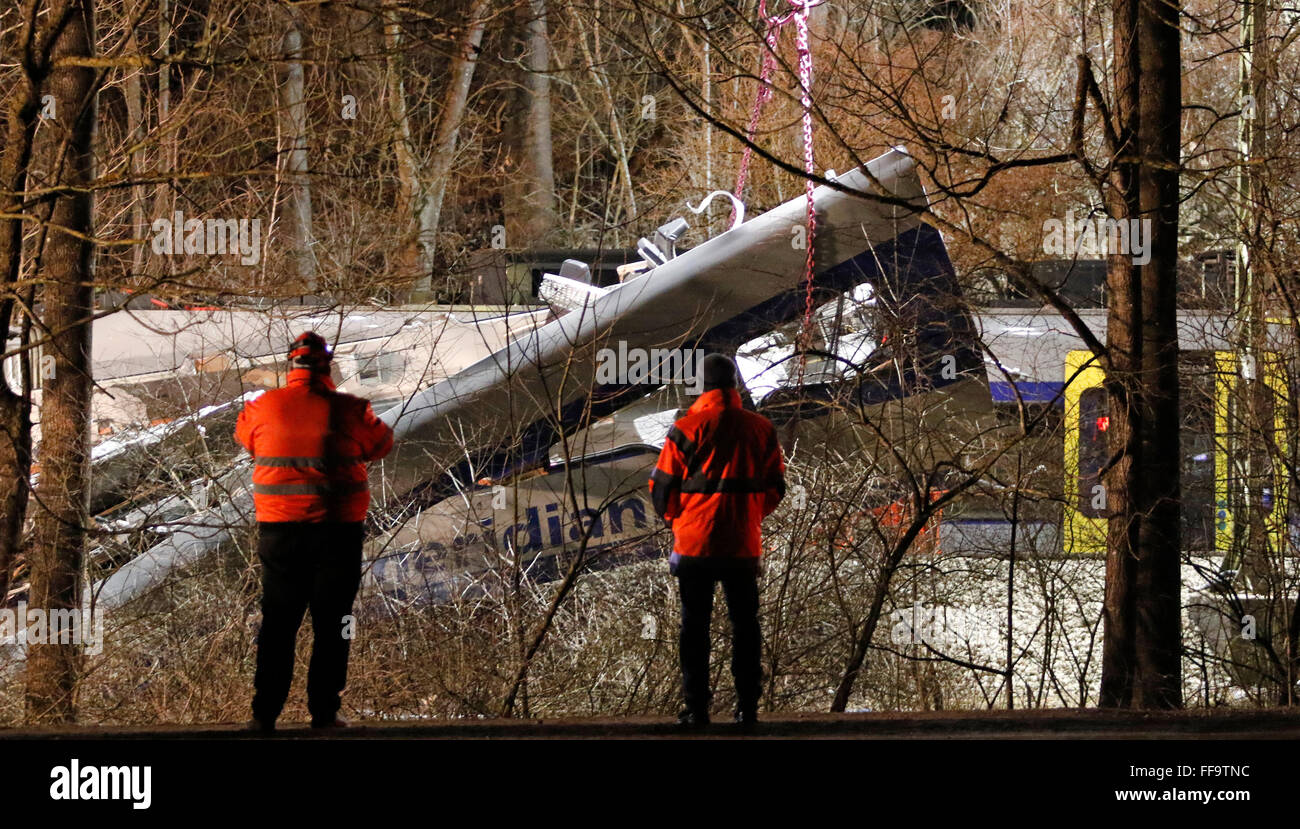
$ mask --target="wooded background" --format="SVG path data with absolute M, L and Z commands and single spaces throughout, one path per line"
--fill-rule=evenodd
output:
M 20 556 L 28 563 L 32 606 L 79 606 L 87 538 L 97 531 L 87 508 L 90 322 L 142 296 L 178 306 L 320 304 L 324 307 L 472 301 L 476 256 L 485 250 L 624 249 L 708 191 L 732 189 L 744 147 L 755 153 L 744 196 L 751 216 L 803 192 L 803 151 L 796 47 L 788 25 L 769 51 L 757 2 L 686 0 L 272 2 L 268 0 L 23 0 L 0 11 L 0 319 L 11 334 L 6 359 L 40 349 L 54 361 L 41 390 L 39 476 L 33 490 L 32 377 L 26 360 L 18 386 L 0 385 L 0 597 Z M 1229 251 L 1235 280 L 1224 303 L 1243 351 L 1259 349 L 1263 318 L 1300 332 L 1295 262 L 1300 149 L 1295 9 L 1261 0 L 1099 0 L 834 0 L 810 12 L 816 173 L 853 167 L 896 145 L 917 158 L 933 203 L 927 219 L 942 231 L 967 289 L 1026 295 L 1056 310 L 1084 339 L 1107 374 L 1111 454 L 1104 471 L 1109 524 L 1099 692 L 1062 696 L 1057 704 L 1181 707 L 1188 645 L 1180 617 L 1178 298 L 1180 270 L 1200 252 Z M 425 638 L 378 641 L 357 656 L 381 712 L 407 672 L 446 672 L 443 712 L 495 710 L 505 677 L 483 672 L 501 644 L 480 626 L 435 616 Z M 1070 211 L 1151 222 L 1151 261 L 1108 258 L 1106 334 L 1094 334 L 1057 289 L 1034 278 L 1031 263 L 1042 258 L 1045 223 Z M 123 701 L 125 663 L 89 668 L 73 647 L 31 647 L 18 719 L 71 720 L 80 702 L 108 721 Z M 827 688 L 845 708 L 883 609 L 853 599 L 806 683 L 768 704 L 818 707 Z M 180 213 L 187 219 L 261 220 L 261 246 L 255 265 L 205 253 L 157 255 L 155 221 Z M 241 658 L 234 654 L 221 702 L 133 709 L 126 718 L 220 716 L 235 710 Z M 1259 700 L 1293 702 L 1300 617 L 1293 611 L 1276 656 L 1279 678 Z M 666 677 L 652 695 L 591 702 L 593 710 L 656 710 L 670 704 Z M 861 596 L 876 596 L 900 565 L 891 541 L 864 577 Z M 764 54 L 775 56 L 771 98 L 747 139 Z M 606 630 L 602 651 L 573 650 L 585 659 L 650 659 Z M 694 242 L 726 229 L 727 209 L 716 205 Z M 1250 546 L 1252 495 L 1237 504 L 1243 546 Z M 1282 565 L 1278 601 L 1295 608 L 1289 571 Z M 199 639 L 246 655 L 247 637 Z M 1290 446 L 1263 447 L 1294 477 Z M 436 642 L 443 648 L 435 668 L 419 661 Z M 515 617 L 506 626 L 517 645 L 527 624 Z M 918 493 L 917 529 L 931 518 Z M 204 624 L 224 624 L 219 600 Z M 595 621 L 571 608 L 573 626 Z M 778 536 L 804 525 L 789 517 Z

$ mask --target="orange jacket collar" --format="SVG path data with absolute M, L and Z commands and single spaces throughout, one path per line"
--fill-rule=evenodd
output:
M 304 368 L 290 369 L 288 376 L 288 385 L 292 386 L 316 383 L 322 385 L 327 389 L 334 390 L 335 386 L 329 374 L 324 372 L 317 372 Z
M 738 390 L 734 388 L 708 390 L 698 398 L 690 408 L 689 412 L 697 412 L 712 408 L 741 408 L 742 402 Z

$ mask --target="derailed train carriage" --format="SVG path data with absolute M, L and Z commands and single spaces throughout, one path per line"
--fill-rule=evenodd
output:
M 804 217 L 800 198 L 677 255 L 685 222 L 670 223 L 640 245 L 645 266 L 628 270 L 621 285 L 605 289 L 583 280 L 578 262 L 543 286 L 559 319 L 532 310 L 484 321 L 451 315 L 433 326 L 434 344 L 404 348 L 391 337 L 417 323 L 383 311 L 377 347 L 364 348 L 365 334 L 340 322 L 339 340 L 355 353 L 350 391 L 398 401 L 382 415 L 398 429 L 399 452 L 371 473 L 378 506 L 368 586 L 397 598 L 423 602 L 482 587 L 483 575 L 517 563 L 534 579 L 559 577 L 580 551 L 588 566 L 609 566 L 662 552 L 666 533 L 650 507 L 644 487 L 669 426 L 691 399 L 685 383 L 601 383 L 592 368 L 602 347 L 699 350 L 735 353 L 752 404 L 782 421 L 797 412 L 803 448 L 830 434 L 837 407 L 850 407 L 880 434 L 917 436 L 910 457 L 923 467 L 989 450 L 1030 411 L 1037 488 L 1046 493 L 1010 520 L 996 498 L 977 493 L 943 510 L 931 549 L 951 557 L 1008 555 L 1014 526 L 1018 554 L 1097 559 L 1104 548 L 1104 505 L 1094 491 L 1108 424 L 1098 372 L 1073 331 L 1052 311 L 1015 308 L 971 310 L 962 293 L 938 232 L 918 219 L 924 195 L 909 157 L 896 151 L 840 178 L 848 192 L 819 187 L 813 315 L 804 321 L 803 250 L 790 243 Z M 1207 585 L 1223 588 L 1222 571 L 1246 571 L 1244 590 L 1215 593 L 1196 621 L 1227 649 L 1234 617 L 1268 599 L 1266 560 L 1291 553 L 1291 494 L 1284 463 L 1255 463 L 1245 479 L 1230 458 L 1242 420 L 1234 410 L 1243 381 L 1266 391 L 1275 416 L 1256 431 L 1278 458 L 1290 452 L 1292 374 L 1280 354 L 1291 352 L 1279 327 L 1269 329 L 1275 344 L 1247 379 L 1230 347 L 1230 322 L 1218 314 L 1181 312 L 1180 333 L 1187 366 L 1184 400 L 1184 528 L 1188 551 L 1205 563 Z M 249 520 L 244 467 L 237 463 L 222 475 L 212 496 L 121 507 L 107 517 L 124 535 L 138 522 L 177 521 L 177 528 L 151 527 L 158 542 L 94 587 L 104 607 L 121 606 L 229 539 L 231 526 Z M 1233 520 L 1235 492 L 1253 493 L 1269 529 L 1244 541 Z M 479 351 L 479 361 L 442 360 L 449 331 Z M 402 382 L 436 364 L 441 381 L 412 395 Z M 807 323 L 813 350 L 801 361 L 793 345 Z M 1104 313 L 1084 310 L 1082 316 L 1098 335 L 1104 335 Z M 879 189 L 886 197 L 876 202 L 855 194 Z

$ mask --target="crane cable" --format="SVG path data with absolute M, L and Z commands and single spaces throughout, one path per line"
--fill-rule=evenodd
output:
M 814 154 L 811 91 L 813 66 L 808 23 L 809 11 L 825 0 L 785 0 L 791 8 L 782 14 L 768 13 L 766 0 L 759 0 L 759 17 L 765 21 L 764 41 L 766 46 L 759 77 L 759 88 L 751 114 L 734 192 L 737 200 L 741 199 L 748 175 L 754 139 L 763 105 L 772 97 L 770 79 L 776 64 L 775 55 L 781 29 L 793 19 L 795 26 L 798 69 L 801 92 L 803 152 L 805 179 L 806 225 L 804 243 L 806 251 L 804 281 L 804 312 L 797 344 L 799 357 L 796 393 L 796 401 L 802 398 L 808 350 L 811 342 L 813 310 L 814 264 L 814 240 L 817 226 L 814 202 Z

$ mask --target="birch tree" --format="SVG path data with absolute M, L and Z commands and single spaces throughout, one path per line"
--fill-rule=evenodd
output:
M 414 239 L 406 245 L 401 260 L 414 278 L 413 290 L 425 294 L 432 289 L 432 275 L 436 267 L 435 252 L 443 202 L 454 166 L 460 130 L 469 101 L 480 49 L 490 10 L 488 0 L 474 0 L 465 16 L 466 23 L 456 41 L 456 50 L 448 70 L 447 88 L 431 151 L 424 163 L 415 142 L 403 76 L 403 40 L 400 21 L 394 8 L 386 6 L 384 20 L 387 91 L 394 136 L 393 145 L 401 191 L 400 206 L 409 213 L 414 230 Z
M 508 125 L 506 142 L 509 154 L 502 184 L 507 244 L 515 249 L 542 242 L 556 226 L 557 216 L 551 121 L 550 72 L 550 50 L 547 26 L 547 6 L 545 0 L 527 0 L 515 18 L 519 77 L 518 106 Z
M 286 230 L 286 244 L 292 252 L 293 274 L 309 295 L 316 291 L 316 258 L 312 222 L 312 203 L 308 151 L 308 130 L 304 64 L 304 25 L 301 11 L 293 4 L 287 8 L 287 27 L 283 41 L 284 64 L 281 76 L 281 93 L 280 124 L 282 149 L 280 161 L 282 178 L 288 194 L 284 201 L 283 214 Z

